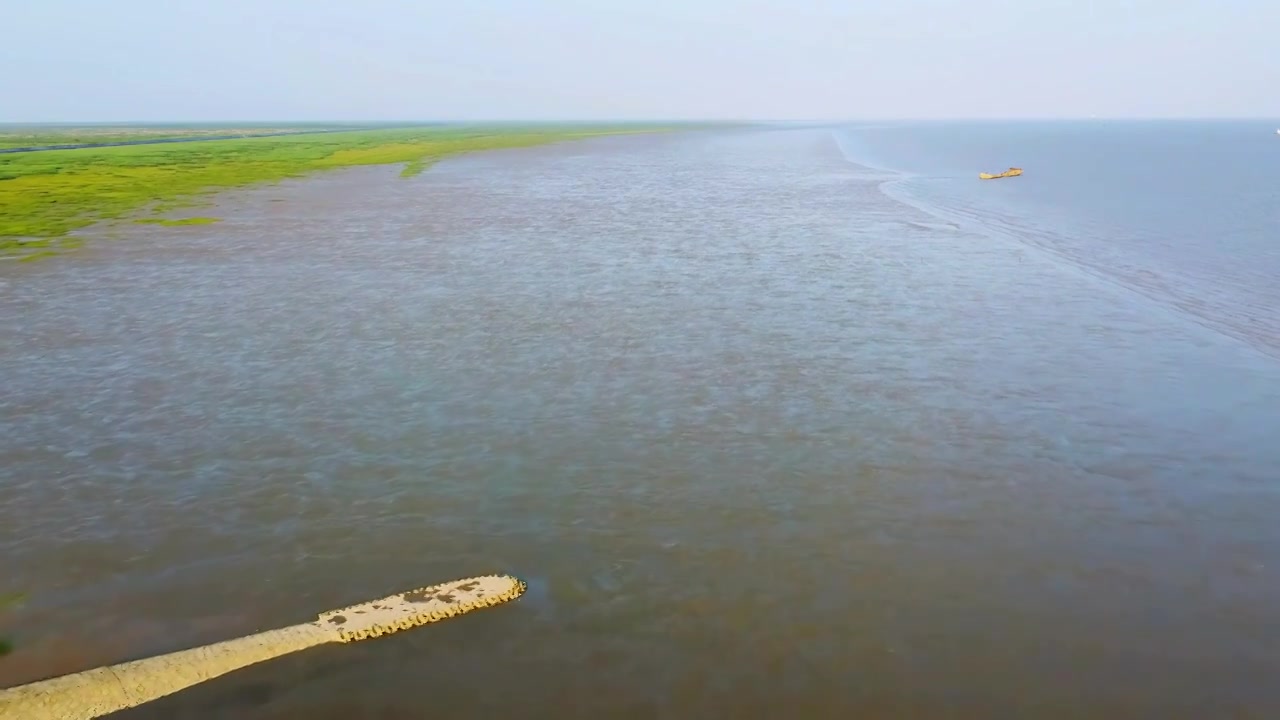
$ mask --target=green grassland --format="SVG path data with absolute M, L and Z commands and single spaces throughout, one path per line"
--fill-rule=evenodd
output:
M 242 135 L 249 136 L 286 132 L 313 132 L 344 128 L 339 126 L 300 124 L 284 126 L 253 124 L 229 124 L 202 126 L 172 125 L 153 125 L 139 126 L 117 125 L 78 126 L 16 125 L 0 125 L 0 150 L 58 145 L 103 144 L 136 141 Z
M 58 240 L 72 231 L 103 220 L 165 212 L 190 204 L 208 192 L 302 176 L 314 172 L 361 165 L 403 164 L 402 176 L 417 175 L 440 158 L 471 151 L 521 147 L 609 134 L 661 131 L 669 128 L 654 126 L 553 126 L 531 125 L 486 127 L 432 126 L 150 145 L 140 145 L 44 151 L 0 155 L 0 254 L 27 254 L 34 249 L 60 245 Z M 162 224 L 204 224 L 217 219 L 200 218 Z

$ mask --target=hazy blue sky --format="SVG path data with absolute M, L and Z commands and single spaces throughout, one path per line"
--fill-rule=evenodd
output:
M 789 118 L 1038 116 L 1280 116 L 1280 0 L 605 0 L 7 0 L 0 14 L 0 121 L 332 119 Z

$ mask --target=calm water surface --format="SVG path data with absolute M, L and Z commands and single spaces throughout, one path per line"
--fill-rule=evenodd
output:
M 884 188 L 891 195 L 955 221 L 959 226 L 1001 236 L 1046 251 L 1082 269 L 1179 310 L 1186 317 L 1256 346 L 1280 360 L 1280 139 L 1274 131 L 1279 121 L 1131 121 L 971 123 L 904 123 L 887 126 L 848 126 L 837 131 L 838 142 L 850 158 L 901 173 Z M 1014 183 L 980 183 L 972 181 L 979 170 L 999 171 L 1011 166 L 1022 166 L 1027 174 Z
M 0 266 L 0 583 L 32 593 L 28 607 L 7 619 L 20 651 L 0 661 L 1 686 L 302 621 L 330 608 L 464 575 L 509 571 L 529 579 L 532 590 L 520 603 L 377 641 L 325 648 L 253 668 L 124 714 L 120 718 L 728 718 L 1262 718 L 1280 715 L 1280 363 L 1259 343 L 1089 267 L 1039 240 L 925 213 L 880 191 L 903 177 L 848 161 L 849 130 L 804 129 L 623 138 L 454 159 L 413 180 L 373 167 L 225 196 L 213 227 L 130 227 L 64 259 Z

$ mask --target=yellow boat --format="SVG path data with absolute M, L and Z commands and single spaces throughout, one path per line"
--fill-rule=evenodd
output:
M 979 178 L 985 180 L 1013 177 L 1022 175 L 1023 171 L 1021 168 L 1011 168 L 999 174 L 981 173 L 979 174 Z

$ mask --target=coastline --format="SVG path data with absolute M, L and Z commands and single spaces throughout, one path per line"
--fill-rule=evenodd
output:
M 149 143 L 16 153 L 0 157 L 0 230 L 0 259 L 34 260 L 77 247 L 83 242 L 72 234 L 101 221 L 134 219 L 162 223 L 173 210 L 205 205 L 211 194 L 227 189 L 274 182 L 341 168 L 368 165 L 400 165 L 402 178 L 416 175 L 443 158 L 465 153 L 548 144 L 604 136 L 669 132 L 681 129 L 673 126 L 568 125 L 545 127 L 482 128 L 453 126 L 294 134 L 238 139 L 175 143 Z
M 384 163 L 341 166 L 272 181 L 218 188 L 156 214 L 147 209 L 120 217 L 100 220 L 73 231 L 58 241 L 57 250 L 75 249 L 68 253 L 54 252 L 38 257 L 39 263 L 23 262 L 32 256 L 0 253 L 0 267 L 33 267 L 57 263 L 113 262 L 123 257 L 132 262 L 145 262 L 152 258 L 204 257 L 229 259 L 237 254 L 250 253 L 273 257 L 270 248 L 245 229 L 260 226 L 262 238 L 307 231 L 318 218 L 330 215 L 356 215 L 362 205 L 373 213 L 350 231 L 356 234 L 376 232 L 376 209 L 389 197 L 401 202 L 421 191 L 419 185 L 435 187 L 437 194 L 449 186 L 442 178 L 462 168 L 474 173 L 476 165 L 501 171 L 515 164 L 538 163 L 563 155 L 600 153 L 602 143 L 616 143 L 620 149 L 637 143 L 658 142 L 689 135 L 688 131 L 607 134 L 531 145 L 474 150 L 436 158 L 427 168 L 431 172 L 405 173 L 405 163 Z M 329 255 L 326 247 L 316 246 L 317 258 Z

